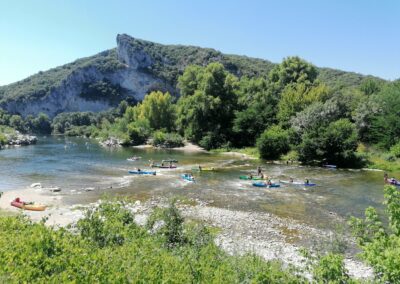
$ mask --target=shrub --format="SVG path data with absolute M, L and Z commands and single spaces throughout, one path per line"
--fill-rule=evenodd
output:
M 257 141 L 257 146 L 259 150 L 261 157 L 265 159 L 277 159 L 283 154 L 287 153 L 290 149 L 289 144 L 289 136 L 288 131 L 282 129 L 280 126 L 274 125 L 268 129 L 263 132 Z
M 183 141 L 183 137 L 176 133 L 165 133 L 161 131 L 157 131 L 153 133 L 152 145 L 157 147 L 170 148 L 180 147 L 184 145 Z
M 340 284 L 352 283 L 343 262 L 343 257 L 340 255 L 330 253 L 320 258 L 313 270 L 313 275 L 314 279 L 317 283 L 321 283 Z
M 396 158 L 400 158 L 400 142 L 396 143 L 398 144 L 393 145 L 390 149 L 390 153 L 396 157 Z

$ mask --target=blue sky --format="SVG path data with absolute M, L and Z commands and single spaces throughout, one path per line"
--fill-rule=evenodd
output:
M 24 78 L 41 70 L 45 70 L 116 46 L 115 40 L 117 33 L 126 33 L 135 37 L 167 44 L 187 44 L 214 48 L 227 53 L 239 54 L 268 59 L 274 62 L 280 62 L 286 56 L 297 55 L 317 65 L 379 76 L 386 79 L 396 79 L 400 77 L 400 1 L 392 0 L 305 0 L 301 1 L 213 0 L 194 1 L 186 0 L 133 1 L 73 0 L 1 0 L 0 8 L 0 85 L 7 84 Z

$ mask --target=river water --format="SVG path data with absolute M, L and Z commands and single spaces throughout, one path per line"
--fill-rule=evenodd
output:
M 66 204 L 72 204 L 94 202 L 104 195 L 122 197 L 129 197 L 142 199 L 156 195 L 169 197 L 180 196 L 212 202 L 213 206 L 233 209 L 263 211 L 290 218 L 318 227 L 333 226 L 339 216 L 345 220 L 352 215 L 361 216 L 367 206 L 372 206 L 382 209 L 383 193 L 383 173 L 359 170 L 335 170 L 320 168 L 270 164 L 237 156 L 205 153 L 190 153 L 177 150 L 144 149 L 130 148 L 107 149 L 100 146 L 96 141 L 80 138 L 52 137 L 41 137 L 37 145 L 0 150 L 0 192 L 29 187 L 33 183 L 39 182 L 46 186 L 61 186 Z M 241 181 L 238 177 L 255 170 L 260 164 L 266 174 L 273 177 L 273 181 L 288 180 L 290 176 L 299 181 L 307 178 L 318 185 L 306 189 L 300 186 L 281 185 L 279 189 L 269 189 L 253 187 L 249 181 Z M 137 176 L 128 174 L 128 170 L 138 167 L 148 169 L 149 159 L 158 161 L 169 158 L 179 159 L 178 169 L 171 169 L 157 170 L 157 176 Z M 189 183 L 182 180 L 179 175 L 200 164 L 220 168 L 214 172 L 194 173 L 196 183 Z M 141 160 L 133 162 L 125 160 L 132 155 L 142 156 Z M 88 192 L 82 189 L 92 187 L 96 190 Z

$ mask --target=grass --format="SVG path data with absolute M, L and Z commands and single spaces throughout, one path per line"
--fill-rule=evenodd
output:
M 360 143 L 357 150 L 357 154 L 366 160 L 367 166 L 365 167 L 372 169 L 378 169 L 391 172 L 400 172 L 400 159 L 395 157 L 389 153 L 381 150 L 374 147 L 370 146 Z

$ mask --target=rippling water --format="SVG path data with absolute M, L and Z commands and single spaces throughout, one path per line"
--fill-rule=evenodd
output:
M 66 203 L 70 204 L 91 202 L 96 200 L 103 194 L 141 198 L 145 198 L 153 195 L 193 197 L 212 202 L 216 206 L 235 209 L 265 211 L 293 218 L 310 224 L 322 226 L 332 224 L 333 216 L 337 215 L 346 218 L 351 215 L 360 216 L 368 205 L 380 208 L 383 200 L 383 172 L 347 170 L 335 170 L 288 165 L 279 165 L 263 164 L 264 172 L 276 180 L 287 180 L 290 176 L 297 180 L 308 178 L 319 186 L 305 189 L 299 186 L 282 185 L 277 189 L 267 189 L 252 187 L 251 182 L 239 180 L 238 176 L 254 171 L 260 162 L 221 154 L 197 153 L 186 153 L 176 150 L 137 149 L 132 148 L 116 149 L 105 149 L 92 140 L 77 138 L 51 137 L 42 137 L 37 145 L 0 150 L 0 190 L 4 191 L 27 187 L 33 183 L 40 182 L 44 185 L 54 185 L 62 187 Z M 157 170 L 157 176 L 136 176 L 128 174 L 128 170 L 137 167 L 145 170 L 149 159 L 157 160 L 172 158 L 179 160 L 179 168 L 175 170 Z M 222 168 L 215 172 L 194 173 L 197 183 L 186 183 L 179 176 L 198 164 Z M 141 160 L 131 163 L 125 159 L 133 155 L 142 156 Z M 95 191 L 87 192 L 81 189 L 94 186 Z

